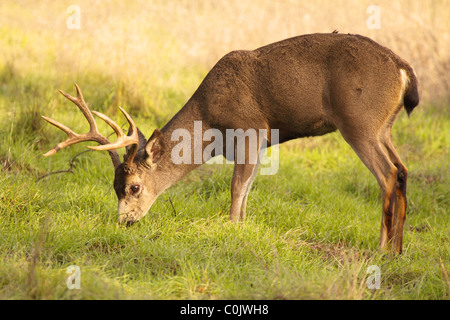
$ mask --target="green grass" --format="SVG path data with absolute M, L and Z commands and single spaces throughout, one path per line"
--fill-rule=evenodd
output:
M 381 205 L 378 184 L 338 133 L 321 137 L 294 141 L 280 146 L 280 171 L 275 176 L 258 176 L 250 193 L 247 221 L 240 225 L 231 224 L 228 219 L 232 165 L 202 166 L 161 196 L 141 222 L 130 228 L 117 226 L 116 199 L 112 186 L 113 173 L 108 156 L 100 152 L 88 152 L 75 159 L 73 173 L 54 174 L 37 181 L 44 173 L 68 168 L 70 160 L 86 146 L 73 146 L 50 158 L 40 157 L 63 135 L 37 118 L 41 111 L 31 112 L 40 104 L 36 102 L 25 112 L 17 111 L 12 118 L 3 117 L 0 152 L 2 163 L 0 186 L 0 299 L 306 299 L 449 299 L 449 177 L 447 148 L 450 120 L 446 107 L 420 106 L 409 119 L 402 113 L 394 128 L 394 139 L 402 156 L 410 171 L 408 186 L 408 213 L 404 231 L 404 253 L 399 257 L 388 259 L 377 252 L 381 214 Z M 66 270 L 71 264 L 81 267 L 81 290 L 69 290 L 66 285 Z M 381 289 L 373 291 L 366 288 L 367 268 L 371 265 L 379 265 L 381 272 Z M 65 123 L 79 125 L 72 118 L 80 116 L 74 108 L 60 108 L 57 118 Z M 18 110 L 23 100 L 18 98 L 15 103 Z

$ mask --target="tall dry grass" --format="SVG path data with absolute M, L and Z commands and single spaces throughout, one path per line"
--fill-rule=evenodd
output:
M 95 75 L 113 78 L 113 84 L 126 87 L 128 94 L 143 103 L 153 104 L 155 100 L 162 100 L 153 89 L 175 87 L 188 97 L 202 79 L 186 77 L 195 68 L 201 68 L 202 76 L 224 54 L 235 49 L 251 49 L 295 35 L 318 32 L 330 32 L 336 29 L 343 33 L 359 33 L 370 37 L 393 50 L 413 65 L 419 78 L 421 95 L 424 100 L 449 99 L 450 79 L 448 72 L 450 65 L 450 0 L 389 0 L 372 1 L 348 0 L 284 1 L 262 0 L 195 1 L 189 0 L 168 1 L 164 0 L 144 1 L 53 1 L 19 1 L 5 0 L 0 2 L 0 66 L 3 74 L 40 74 L 57 83 L 71 83 L 78 78 L 88 78 Z M 67 9 L 73 3 L 81 8 L 81 30 L 71 30 L 66 27 Z M 366 24 L 368 18 L 367 7 L 372 4 L 378 5 L 381 10 L 381 29 L 370 30 Z M 138 98 L 143 91 L 154 92 L 142 99 Z

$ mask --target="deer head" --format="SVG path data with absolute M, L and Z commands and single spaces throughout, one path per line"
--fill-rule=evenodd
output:
M 43 156 L 50 156 L 64 148 L 77 143 L 87 141 L 95 141 L 101 145 L 87 147 L 94 150 L 108 150 L 115 170 L 114 189 L 118 198 L 118 205 L 119 223 L 130 225 L 136 222 L 145 215 L 154 201 L 162 191 L 158 183 L 161 179 L 152 179 L 152 175 L 158 170 L 158 163 L 163 153 L 162 132 L 156 129 L 148 142 L 136 126 L 133 120 L 127 112 L 119 107 L 130 125 L 128 135 L 112 120 L 102 113 L 91 111 L 85 102 L 80 88 L 76 83 L 77 97 L 72 96 L 60 90 L 61 94 L 71 101 L 82 111 L 90 126 L 90 130 L 84 134 L 78 134 L 59 122 L 44 116 L 43 119 L 65 132 L 69 138 L 58 144 Z M 117 135 L 117 140 L 112 143 L 98 131 L 93 114 L 105 121 L 114 131 Z M 126 153 L 122 163 L 116 149 L 126 147 Z

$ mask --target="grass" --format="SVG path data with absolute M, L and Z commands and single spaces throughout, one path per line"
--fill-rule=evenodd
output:
M 81 132 L 88 128 L 73 105 L 56 92 L 58 88 L 74 94 L 73 82 L 80 83 L 87 103 L 119 120 L 118 104 L 130 111 L 142 131 L 148 135 L 156 127 L 161 127 L 187 100 L 215 61 L 230 49 L 255 47 L 294 34 L 338 29 L 346 32 L 351 26 L 338 19 L 338 13 L 348 11 L 356 30 L 365 26 L 365 17 L 358 26 L 356 8 L 367 8 L 358 3 L 342 2 L 326 20 L 314 15 L 314 7 L 327 5 L 325 1 L 312 4 L 298 3 L 295 12 L 287 5 L 265 2 L 259 7 L 232 1 L 226 9 L 220 4 L 177 2 L 154 2 L 142 11 L 138 3 L 124 4 L 117 2 L 111 7 L 81 3 L 84 24 L 81 30 L 74 32 L 64 28 L 68 3 L 44 1 L 19 7 L 15 2 L 6 1 L 0 4 L 5 15 L 0 25 L 0 123 L 0 299 L 450 299 L 449 171 L 448 152 L 450 125 L 447 78 L 436 70 L 445 70 L 446 53 L 431 48 L 444 44 L 448 4 L 437 1 L 427 5 L 412 1 L 409 16 L 401 16 L 398 20 L 421 31 L 406 50 L 394 35 L 401 27 L 388 19 L 382 20 L 385 27 L 376 35 L 414 64 L 422 85 L 423 101 L 409 119 L 403 112 L 394 126 L 394 142 L 409 171 L 407 219 L 404 230 L 404 253 L 389 260 L 377 252 L 381 217 L 379 185 L 338 133 L 286 143 L 280 147 L 280 168 L 275 176 L 258 176 L 249 195 L 247 221 L 239 226 L 228 222 L 232 165 L 202 166 L 163 194 L 142 221 L 130 228 L 117 226 L 116 199 L 112 185 L 113 173 L 107 153 L 89 152 L 73 158 L 86 148 L 86 144 L 73 146 L 49 158 L 41 157 L 65 135 L 45 123 L 39 116 L 45 114 Z M 426 29 L 407 17 L 420 17 L 437 35 L 432 46 L 417 50 L 419 35 L 429 40 Z M 66 268 L 75 264 L 81 268 L 81 290 L 68 290 Z M 370 265 L 378 265 L 381 272 L 381 290 L 369 290 L 366 285 Z M 236 26 L 225 28 L 232 16 L 240 21 L 246 17 L 250 11 L 248 23 L 235 38 Z M 296 14 L 298 10 L 310 15 L 310 22 L 302 15 L 301 29 L 295 29 L 296 21 L 282 18 Z M 335 21 L 322 30 L 314 24 L 315 19 Z M 270 15 L 272 23 L 263 32 L 257 28 Z M 47 173 L 71 168 L 71 172 L 50 175 L 38 180 Z M 193 31 L 187 30 L 183 21 L 191 17 Z M 108 128 L 102 124 L 100 130 L 108 133 Z
M 33 166 L 45 168 L 47 164 L 33 148 L 18 148 L 22 158 L 3 171 L 0 182 L 1 214 L 0 234 L 1 240 L 0 299 L 127 299 L 131 298 L 178 299 L 449 299 L 449 286 L 448 163 L 445 147 L 448 143 L 447 132 L 450 124 L 448 115 L 418 109 L 410 119 L 402 115 L 395 128 L 395 139 L 411 171 L 408 191 L 409 207 L 404 238 L 404 253 L 396 259 L 385 259 L 377 253 L 381 206 L 378 187 L 374 179 L 338 134 L 288 143 L 280 149 L 280 170 L 276 176 L 259 176 L 255 182 L 248 204 L 249 213 L 245 224 L 235 225 L 228 222 L 229 192 L 232 166 L 202 166 L 159 198 L 145 219 L 131 228 L 117 226 L 115 194 L 111 186 L 112 173 L 107 155 L 91 153 L 80 156 L 73 174 L 52 175 L 36 182 Z M 368 265 L 379 265 L 382 273 L 382 289 L 374 292 L 366 287 Z M 65 272 L 70 265 L 81 266 L 82 290 L 68 290 L 65 282 L 68 276 Z M 54 157 L 51 168 L 65 168 L 69 159 L 78 151 L 68 150 Z M 424 127 L 440 128 L 432 135 L 420 135 Z M 407 150 L 413 135 L 416 139 L 413 150 Z

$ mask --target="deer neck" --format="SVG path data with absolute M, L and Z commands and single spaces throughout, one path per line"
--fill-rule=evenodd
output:
M 161 130 L 163 134 L 163 140 L 165 152 L 158 164 L 157 170 L 162 178 L 162 183 L 159 192 L 163 191 L 182 179 L 184 176 L 204 163 L 204 159 L 195 158 L 195 154 L 203 153 L 205 145 L 201 140 L 199 145 L 198 129 L 200 124 L 203 132 L 209 128 L 199 109 L 199 104 L 195 101 L 191 99 L 186 104 Z M 189 144 L 191 159 L 181 163 L 175 159 L 172 150 L 181 143 L 186 143 L 186 147 Z M 185 135 L 180 137 L 180 132 Z M 197 143 L 194 145 L 195 139 L 197 139 Z M 188 134 L 190 138 L 186 139 Z

